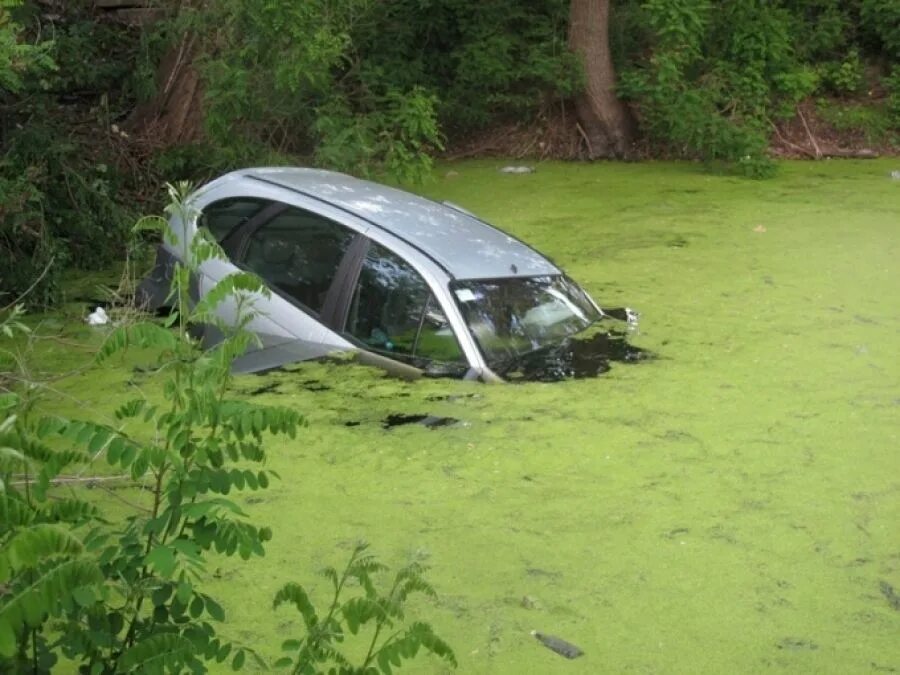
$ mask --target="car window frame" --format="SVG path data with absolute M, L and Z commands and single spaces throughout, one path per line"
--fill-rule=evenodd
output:
M 353 266 L 348 271 L 345 291 L 335 316 L 338 321 L 338 327 L 333 329 L 344 338 L 360 349 L 381 358 L 391 360 L 408 367 L 413 367 L 422 372 L 426 371 L 417 363 L 428 363 L 454 365 L 456 363 L 468 370 L 471 366 L 457 330 L 452 321 L 442 300 L 439 287 L 429 282 L 428 277 L 408 258 L 386 243 L 363 235 L 364 241 L 353 260 Z M 428 305 L 428 298 L 422 309 L 414 342 L 413 354 L 383 352 L 372 348 L 347 330 L 347 323 L 352 302 L 362 271 L 363 265 L 373 244 L 386 250 L 410 266 L 423 282 L 429 291 L 429 298 L 433 298 L 444 315 L 456 341 L 460 357 L 458 362 L 443 361 L 414 354 L 418 347 Z
M 347 285 L 347 275 L 352 273 L 355 258 L 360 258 L 360 249 L 363 249 L 362 258 L 368 248 L 361 245 L 367 240 L 364 235 L 353 227 L 308 208 L 271 199 L 263 199 L 270 203 L 245 222 L 238 225 L 223 238 L 220 244 L 233 265 L 243 271 L 255 274 L 261 278 L 268 290 L 289 303 L 325 327 L 338 332 L 336 319 L 341 302 L 342 289 Z M 335 271 L 335 275 L 326 293 L 321 311 L 316 311 L 289 294 L 271 284 L 257 273 L 246 266 L 245 261 L 251 237 L 259 230 L 290 209 L 305 212 L 350 232 L 353 236 Z M 223 200 L 217 200 L 204 207 L 205 209 Z M 243 197 L 250 200 L 255 197 Z

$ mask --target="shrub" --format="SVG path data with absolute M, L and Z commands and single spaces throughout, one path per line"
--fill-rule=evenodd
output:
M 123 401 L 116 412 L 117 425 L 47 416 L 33 421 L 27 399 L 9 395 L 0 400 L 6 420 L 0 426 L 0 474 L 4 486 L 15 485 L 9 478 L 16 470 L 24 475 L 24 495 L 16 488 L 0 491 L 0 581 L 12 590 L 0 595 L 0 667 L 21 672 L 44 672 L 60 652 L 87 673 L 203 670 L 203 662 L 230 658 L 237 669 L 254 650 L 219 638 L 214 624 L 226 618 L 222 606 L 202 590 L 206 560 L 210 552 L 247 559 L 260 554 L 272 531 L 251 524 L 242 509 L 226 494 L 266 488 L 275 474 L 257 466 L 264 461 L 263 434 L 294 434 L 304 419 L 294 410 L 254 405 L 227 397 L 231 360 L 248 345 L 249 334 L 219 326 L 229 336 L 212 351 L 201 352 L 187 330 L 191 322 L 216 323 L 213 313 L 218 303 L 232 297 L 246 320 L 252 313 L 247 294 L 265 292 L 257 277 L 239 273 L 227 277 L 194 307 L 189 299 L 189 280 L 203 261 L 223 255 L 212 237 L 202 232 L 190 242 L 180 242 L 188 264 L 175 267 L 172 293 L 174 312 L 166 325 L 143 321 L 114 329 L 97 354 L 99 364 L 128 348 L 146 348 L 158 355 L 157 372 L 164 373 L 162 406 L 141 398 Z M 65 465 L 85 461 L 88 455 L 102 454 L 111 467 L 149 484 L 150 509 L 138 509 L 122 524 L 104 524 L 92 508 L 81 500 L 67 501 L 60 517 L 60 503 L 46 501 L 47 484 Z M 182 190 L 174 192 L 173 218 L 190 219 Z M 126 424 L 140 420 L 149 424 L 152 434 L 128 433 Z M 162 229 L 167 239 L 175 241 L 163 220 L 143 220 L 141 226 Z M 87 524 L 93 527 L 77 537 L 71 527 Z M 63 620 L 48 630 L 46 621 L 52 616 Z M 70 527 L 46 526 L 50 521 L 67 523 Z

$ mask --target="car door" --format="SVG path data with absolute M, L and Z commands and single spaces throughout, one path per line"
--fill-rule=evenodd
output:
M 408 261 L 379 243 L 370 240 L 360 260 L 352 289 L 343 308 L 342 333 L 349 341 L 366 351 L 362 359 L 402 374 L 409 374 L 410 369 L 421 370 L 425 375 L 442 376 L 463 376 L 470 368 L 444 310 L 424 278 Z
M 362 236 L 346 227 L 312 212 L 271 201 L 254 214 L 230 229 L 223 227 L 216 230 L 212 217 L 208 218 L 211 231 L 219 237 L 230 261 L 212 261 L 204 266 L 205 292 L 228 274 L 240 269 L 253 272 L 262 278 L 272 292 L 270 297 L 253 296 L 253 317 L 247 327 L 259 338 L 260 344 L 235 361 L 235 371 L 258 370 L 323 355 L 336 349 L 349 348 L 349 344 L 323 325 L 322 320 L 333 304 L 331 289 L 341 272 L 341 264 L 354 243 Z M 218 314 L 228 323 L 236 323 L 240 311 L 235 298 L 227 298 Z

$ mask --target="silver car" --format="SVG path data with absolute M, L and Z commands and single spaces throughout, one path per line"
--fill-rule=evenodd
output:
M 198 215 L 194 222 L 172 222 L 179 239 L 186 242 L 202 226 L 208 228 L 227 253 L 229 261 L 211 260 L 202 264 L 195 289 L 198 298 L 237 268 L 257 273 L 272 290 L 271 298 L 258 297 L 253 304 L 258 315 L 249 326 L 261 343 L 234 362 L 237 372 L 254 372 L 347 350 L 357 351 L 359 360 L 404 376 L 437 375 L 501 381 L 517 360 L 580 333 L 605 315 L 598 305 L 556 265 L 533 249 L 454 204 L 436 202 L 399 190 L 334 172 L 302 168 L 257 168 L 231 172 L 197 190 L 187 202 Z M 155 267 L 139 287 L 139 298 L 155 309 L 166 302 L 176 250 L 163 244 L 159 247 Z M 226 322 L 235 319 L 236 305 L 224 303 L 219 311 Z M 205 328 L 207 345 L 217 341 L 212 328 Z

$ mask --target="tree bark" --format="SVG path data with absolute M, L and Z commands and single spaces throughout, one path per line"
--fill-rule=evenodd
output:
M 179 43 L 171 48 L 164 56 L 157 70 L 158 95 L 134 109 L 128 123 L 133 133 L 149 138 L 159 149 L 191 143 L 201 139 L 203 131 L 203 93 L 198 71 L 193 62 L 196 50 L 195 37 L 187 33 Z
M 610 0 L 571 0 L 569 20 L 569 48 L 579 56 L 583 66 L 585 78 L 585 88 L 575 99 L 576 113 L 590 159 L 609 158 L 627 159 L 631 154 L 634 131 L 634 122 L 628 109 L 618 98 L 615 91 L 615 72 L 610 51 L 608 27 Z

